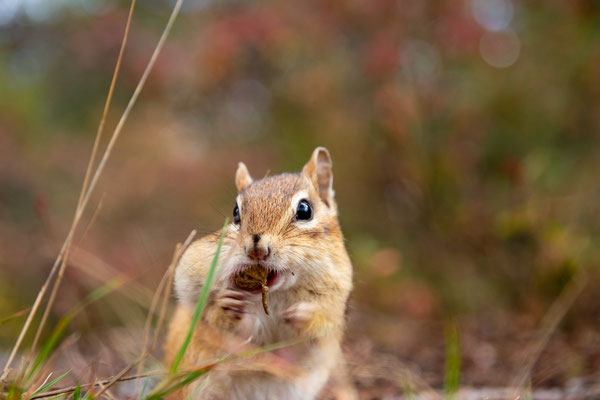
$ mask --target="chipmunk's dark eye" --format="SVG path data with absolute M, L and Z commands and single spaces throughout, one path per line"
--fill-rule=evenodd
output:
M 298 205 L 296 213 L 296 219 L 299 220 L 310 220 L 312 217 L 312 209 L 310 203 L 306 200 L 301 200 L 298 204 Z
M 234 223 L 236 224 L 240 224 L 241 220 L 238 204 L 237 206 L 237 202 L 233 210 Z

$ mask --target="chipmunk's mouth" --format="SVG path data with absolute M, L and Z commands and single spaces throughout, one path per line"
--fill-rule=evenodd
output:
M 273 286 L 276 282 L 279 276 L 278 272 L 270 270 L 267 279 L 267 286 Z
M 266 268 L 265 269 L 269 272 L 266 279 L 266 286 L 271 287 L 278 283 L 282 275 L 277 271 Z M 261 288 L 254 289 L 250 289 L 246 287 L 241 287 L 236 280 L 237 273 L 232 276 L 232 281 L 236 288 L 252 293 L 256 294 L 261 293 Z M 248 269 L 257 266 L 244 265 L 240 269 L 238 273 Z M 258 265 L 259 267 L 264 268 L 264 267 Z

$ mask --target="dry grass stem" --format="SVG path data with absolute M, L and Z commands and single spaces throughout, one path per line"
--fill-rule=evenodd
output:
M 153 340 L 151 346 L 151 351 L 155 348 L 158 338 L 165 316 L 172 289 L 175 269 L 184 253 L 191 244 L 197 233 L 194 229 L 183 244 L 178 247 L 178 253 L 176 257 L 169 266 L 167 273 L 167 283 L 164 296 L 163 297 L 163 301 L 155 329 Z
M 125 123 L 142 90 L 171 30 L 175 20 L 182 6 L 183 0 L 178 0 L 173 9 L 164 30 L 135 90 L 126 107 L 112 135 L 110 140 L 85 193 L 77 208 L 72 226 L 57 258 L 46 281 L 39 292 L 31 311 L 22 329 L 5 365 L 0 381 L 4 380 L 8 374 L 11 365 L 43 297 L 44 297 L 51 280 L 55 274 L 59 264 L 61 264 L 59 275 L 53 291 L 56 291 L 64 273 L 67 255 L 77 226 L 108 160 Z M 41 322 L 36 337 L 39 338 L 39 332 L 44 327 Z M 51 308 L 51 301 L 48 302 L 47 311 Z M 127 23 L 130 24 L 130 18 Z
M 24 398 L 30 398 L 28 397 L 38 390 L 33 388 L 41 387 L 42 378 L 44 375 L 54 373 L 51 366 L 54 365 L 59 354 L 63 354 L 80 339 L 78 334 L 73 334 L 64 339 L 59 345 L 55 352 L 51 354 L 47 361 L 43 365 L 38 375 L 32 382 L 29 389 L 24 392 Z M 26 364 L 20 367 L 21 372 L 24 370 Z M 21 361 L 24 363 L 24 360 Z
M 101 395 L 109 399 L 110 400 L 116 400 L 115 396 L 109 391 L 111 390 L 105 390 L 105 385 L 103 385 L 100 383 L 97 385 L 99 386 L 101 390 L 97 395 L 96 394 L 97 398 L 101 398 Z
M 371 357 L 375 362 L 365 363 L 364 359 L 352 360 L 348 365 L 352 370 L 351 376 L 371 379 L 376 378 L 390 380 L 399 387 L 405 387 L 410 386 L 420 394 L 428 396 L 432 399 L 443 399 L 443 397 L 424 379 L 417 373 L 412 370 L 396 357 L 388 354 L 378 354 L 377 356 Z
M 42 398 L 48 398 L 54 396 L 70 393 L 74 392 L 78 386 L 70 386 L 72 387 L 63 388 L 50 391 L 38 394 L 30 397 L 31 400 Z M 154 372 L 117 378 L 116 382 L 122 382 L 127 381 L 154 376 L 166 375 L 169 371 L 161 371 L 159 372 Z M 113 377 L 107 379 L 90 384 L 86 384 L 80 385 L 80 389 L 88 389 L 97 386 L 106 385 L 114 379 Z
M 123 38 L 109 90 L 100 123 L 98 128 L 93 147 L 86 171 L 76 210 L 76 214 L 72 224 L 71 231 L 75 232 L 87 202 L 83 203 L 84 198 L 89 198 L 89 195 L 93 189 L 91 186 L 88 193 L 88 186 L 91 173 L 104 127 L 108 111 L 111 103 L 115 85 L 117 80 L 124 51 L 127 41 L 136 0 L 132 0 Z M 60 285 L 62 281 L 68 260 L 72 241 L 74 234 L 70 236 L 66 243 L 66 248 L 58 274 L 54 286 L 47 304 L 41 321 L 38 327 L 32 346 L 32 352 L 36 351 L 38 342 L 56 297 Z
M 147 354 L 151 353 L 155 348 L 158 338 L 158 334 L 161 328 L 164 318 L 171 290 L 174 270 L 182 256 L 192 242 L 198 231 L 193 230 L 186 239 L 183 244 L 179 243 L 177 244 L 171 261 L 156 290 L 149 309 L 145 323 L 143 340 L 142 344 L 140 360 L 139 359 L 137 374 L 140 374 L 143 367 L 143 362 Z M 149 339 L 152 317 L 155 313 L 157 305 L 162 296 L 163 302 L 155 330 L 151 346 L 147 348 Z M 139 385 L 136 383 L 136 394 L 139 390 Z
M 79 247 L 84 240 L 97 218 L 102 208 L 106 193 L 103 193 L 94 212 L 82 234 L 78 242 L 76 247 Z
M 121 272 L 97 256 L 81 248 L 76 248 L 71 256 L 71 264 L 76 268 L 97 280 L 104 283 L 111 281 L 116 276 L 121 275 Z M 139 283 L 132 279 L 127 290 L 122 292 L 123 295 L 142 307 L 146 308 L 153 297 L 154 291 Z
M 69 233 L 53 266 L 47 279 L 38 293 L 31 310 L 3 369 L 2 375 L 0 377 L 0 382 L 4 380 L 8 374 L 10 367 L 35 315 L 48 288 L 50 282 L 54 276 L 59 265 L 62 260 L 61 271 L 63 269 L 62 265 L 66 265 L 69 248 L 73 238 L 75 230 L 85 206 L 82 202 L 87 189 L 87 184 L 99 142 L 101 132 L 102 132 L 108 109 L 111 101 L 114 88 L 128 35 L 133 11 L 136 0 L 132 0 L 130 11 L 121 48 L 113 76 L 103 115 L 96 137 L 94 146 L 78 202 L 75 217 Z M 47 319 L 51 303 L 50 300 L 38 329 L 32 347 L 35 352 L 40 334 Z M 59 287 L 55 284 L 55 288 Z M 84 197 L 89 198 L 89 196 Z
M 530 347 L 522 367 L 512 385 L 515 389 L 513 397 L 518 396 L 522 390 L 530 376 L 534 366 L 558 325 L 584 288 L 589 280 L 586 270 L 580 270 L 579 274 L 569 282 L 567 286 L 553 303 L 543 318 L 538 337 Z
M 103 384 L 99 383 L 100 387 L 101 385 L 101 390 L 97 393 L 97 397 L 100 397 L 102 395 L 111 387 L 129 372 L 137 364 L 139 365 L 142 361 L 144 356 L 141 356 L 140 358 L 133 363 L 129 365 L 107 382 Z
M 65 241 L 48 277 L 42 286 L 42 287 L 38 293 L 23 327 L 11 352 L 3 369 L 2 376 L 0 376 L 0 382 L 4 381 L 10 371 L 10 367 L 14 359 L 24 337 L 40 304 L 43 297 L 44 297 L 50 282 L 54 275 L 59 264 L 62 259 L 63 254 L 66 247 L 67 241 Z M 67 239 L 68 241 L 72 235 L 72 232 L 69 232 Z

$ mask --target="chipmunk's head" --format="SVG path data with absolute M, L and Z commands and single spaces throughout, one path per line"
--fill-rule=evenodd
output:
M 291 287 L 296 282 L 317 273 L 323 262 L 328 262 L 322 258 L 343 241 L 337 218 L 337 206 L 334 200 L 332 162 L 328 150 L 318 146 L 300 173 L 275 175 L 254 181 L 245 165 L 240 162 L 235 177 L 238 194 L 233 211 L 233 221 L 228 231 L 233 243 L 223 271 L 229 279 L 233 279 L 237 273 L 252 266 L 259 265 L 269 270 L 268 285 L 274 289 Z

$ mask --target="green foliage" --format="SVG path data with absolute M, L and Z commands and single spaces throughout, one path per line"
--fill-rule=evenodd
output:
M 407 399 L 408 400 L 414 400 L 415 398 L 415 391 L 412 383 L 410 380 L 406 380 L 406 381 L 403 386 L 403 398 Z
M 180 374 L 178 370 L 188 348 L 189 344 L 207 303 L 216 270 L 223 241 L 229 221 L 227 217 L 223 226 L 218 244 L 208 272 L 206 280 L 203 285 L 202 290 L 195 307 L 191 323 L 185 338 L 179 349 L 171 366 L 169 376 L 164 379 L 147 397 L 148 400 L 158 400 L 171 393 L 190 384 L 208 372 L 212 366 Z
M 445 364 L 444 388 L 445 394 L 447 399 L 454 399 L 460 385 L 461 359 L 461 352 L 459 334 L 458 328 L 455 322 L 447 323 L 445 330 L 446 351 Z
M 146 393 L 148 388 L 149 382 L 149 380 L 144 378 L 142 388 L 139 394 L 138 399 L 138 400 L 142 400 L 146 398 Z
M 200 296 L 194 310 L 192 321 L 185 338 L 176 356 L 170 369 L 171 375 L 176 373 L 188 347 L 199 320 L 206 305 L 214 277 L 214 274 L 217 266 L 220 253 L 228 222 L 230 221 L 227 218 L 221 232 L 220 238 L 212 261 L 207 275 L 206 282 L 204 282 Z
M 22 367 L 17 372 L 17 376 L 13 379 L 7 382 L 7 398 L 13 400 L 21 400 L 24 392 L 29 389 L 33 382 L 60 342 L 63 337 L 66 330 L 73 319 L 83 311 L 86 307 L 108 295 L 123 285 L 123 279 L 117 278 L 97 288 L 87 295 L 82 301 L 77 304 L 65 315 L 61 317 L 48 338 L 42 345 L 35 356 L 33 362 L 26 361 Z M 43 385 L 35 390 L 33 395 L 41 394 L 63 379 L 69 374 L 70 370 L 55 379 Z M 84 395 L 83 399 L 91 399 L 93 395 L 89 391 Z M 75 393 L 80 392 L 79 386 Z
M 0 319 L 0 326 L 6 323 L 22 316 L 25 315 L 28 310 L 27 308 L 26 310 L 22 310 L 11 315 L 7 317 Z
M 176 378 L 169 381 L 172 383 L 161 387 L 160 385 L 158 390 L 155 389 L 145 400 L 159 400 L 163 398 L 169 394 L 174 392 L 192 383 L 207 373 L 213 366 L 189 372 L 177 374 Z
M 55 379 L 43 385 L 39 388 L 32 394 L 36 395 L 39 394 L 50 388 L 60 381 L 65 377 L 72 371 L 70 370 L 69 370 L 63 374 Z
M 78 383 L 76 387 L 74 392 L 73 393 L 73 400 L 81 400 L 81 387 L 79 383 Z
M 70 313 L 63 317 L 62 317 L 57 325 L 53 330 L 48 340 L 43 344 L 30 369 L 27 376 L 27 380 L 33 378 L 43 364 L 54 350 L 63 336 L 66 329 L 71 322 L 75 315 Z
M 77 304 L 74 308 L 61 318 L 48 339 L 41 347 L 29 371 L 26 376 L 27 381 L 31 380 L 39 370 L 40 368 L 52 353 L 62 338 L 66 329 L 74 318 L 89 305 L 114 291 L 123 284 L 122 279 L 116 279 L 96 289 L 92 292 L 81 302 Z

